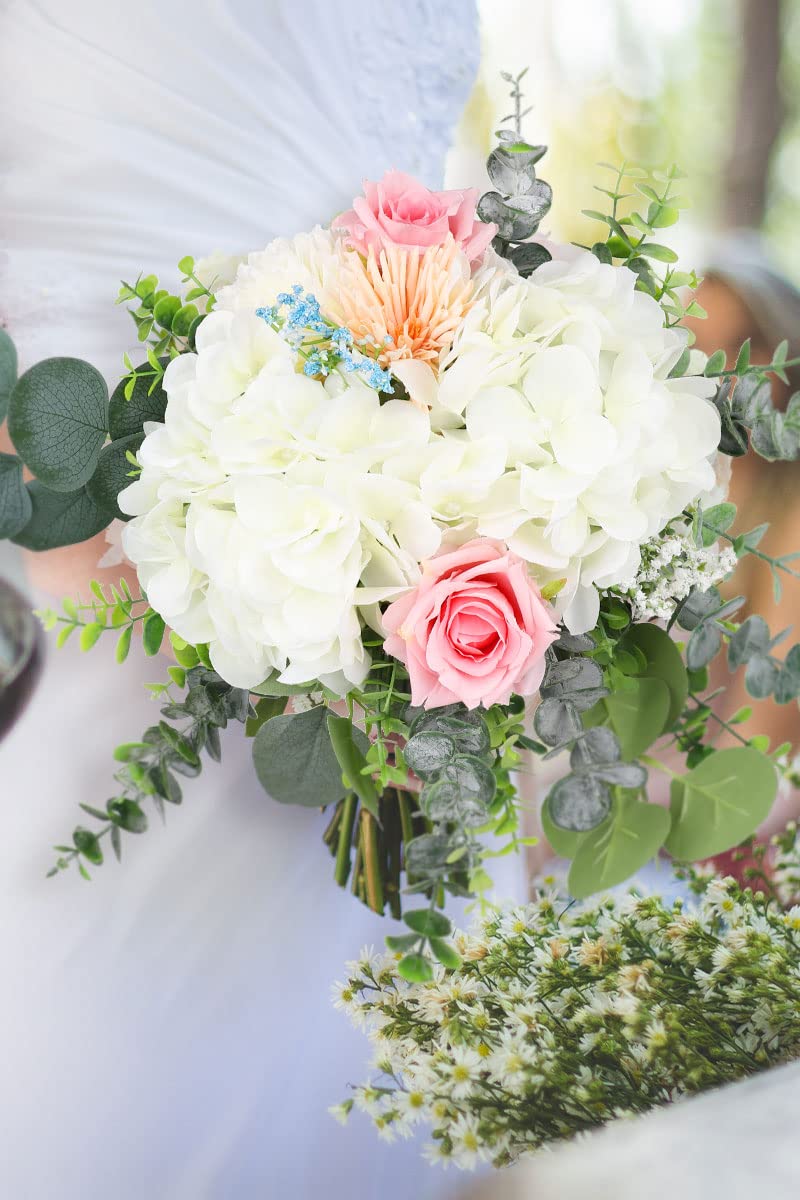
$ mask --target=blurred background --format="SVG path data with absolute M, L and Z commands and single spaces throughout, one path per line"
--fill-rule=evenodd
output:
M 482 21 L 482 65 L 447 165 L 450 185 L 487 186 L 484 163 L 496 130 L 509 111 L 508 88 L 500 73 L 528 70 L 523 84 L 529 112 L 523 126 L 528 140 L 550 146 L 539 172 L 553 187 L 555 201 L 541 232 L 561 240 L 591 245 L 602 228 L 581 210 L 607 208 L 607 199 L 594 188 L 612 186 L 614 175 L 599 164 L 632 164 L 656 171 L 677 164 L 685 174 L 679 190 L 687 203 L 678 224 L 664 231 L 664 240 L 680 254 L 680 266 L 704 277 L 697 295 L 709 318 L 688 322 L 700 348 L 708 353 L 722 347 L 733 367 L 739 345 L 752 336 L 752 362 L 770 362 L 775 345 L 787 338 L 792 357 L 800 351 L 800 0 L 670 0 L 669 4 L 628 0 L 478 0 Z M 800 549 L 799 464 L 767 464 L 751 455 L 735 464 L 730 492 L 739 509 L 738 532 L 771 522 L 761 547 L 776 555 Z M 778 604 L 767 564 L 750 557 L 739 566 L 731 594 L 745 593 L 775 632 L 793 623 L 800 606 L 800 580 L 787 578 Z M 773 746 L 800 739 L 797 707 L 762 703 L 742 733 L 770 732 Z M 728 716 L 749 702 L 743 686 L 734 684 L 719 702 Z M 796 371 L 787 386 L 774 381 L 781 407 L 800 384 Z

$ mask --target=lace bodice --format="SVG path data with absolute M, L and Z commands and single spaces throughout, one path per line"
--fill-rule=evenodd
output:
M 55 352 L 83 355 L 112 375 L 130 338 L 126 315 L 112 307 L 117 281 L 145 269 L 175 281 L 175 263 L 184 253 L 243 252 L 328 219 L 350 204 L 364 176 L 375 178 L 391 165 L 419 175 L 430 186 L 441 186 L 445 155 L 477 69 L 479 46 L 474 0 L 286 0 L 204 0 L 187 8 L 183 0 L 142 0 L 136 5 L 107 4 L 107 0 L 78 0 L 66 7 L 57 0 L 5 0 L 0 47 L 0 110 L 16 116 L 4 129 L 0 195 L 0 318 L 10 325 L 25 364 Z

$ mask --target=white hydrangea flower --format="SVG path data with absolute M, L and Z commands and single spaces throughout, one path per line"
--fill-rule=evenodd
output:
M 163 379 L 168 401 L 164 424 L 150 425 L 139 453 L 142 474 L 120 497 L 121 506 L 135 517 L 125 528 L 124 546 L 154 607 L 187 642 L 208 642 L 213 666 L 234 686 L 253 687 L 275 670 L 286 683 L 320 679 L 338 691 L 363 680 L 370 663 L 362 641 L 359 608 L 393 596 L 418 578 L 418 562 L 436 550 L 441 534 L 421 500 L 419 486 L 383 472 L 382 462 L 402 449 L 424 448 L 432 435 L 427 415 L 399 399 L 381 405 L 379 395 L 356 377 L 333 374 L 324 384 L 297 373 L 295 356 L 285 342 L 251 311 L 212 313 L 198 329 L 196 354 L 182 355 L 170 364 Z
M 653 298 L 635 289 L 636 277 L 630 270 L 600 263 L 590 252 L 560 247 L 555 258 L 524 280 L 506 270 L 485 286 L 445 356 L 434 416 L 444 434 L 439 449 L 448 481 L 447 497 L 437 513 L 445 520 L 462 501 L 468 506 L 459 515 L 475 517 L 478 533 L 500 538 L 531 564 L 542 579 L 567 579 L 558 601 L 571 630 L 592 629 L 598 613 L 598 590 L 634 577 L 641 543 L 654 536 L 693 499 L 715 487 L 714 465 L 720 429 L 717 412 L 709 402 L 715 383 L 700 376 L 668 377 L 685 348 L 685 335 L 664 325 L 664 312 Z M 482 479 L 462 447 L 465 432 L 448 429 L 454 415 L 463 421 L 468 441 L 487 447 Z M 501 472 L 494 467 L 499 441 L 505 461 Z
M 278 294 L 298 284 L 318 299 L 324 313 L 327 300 L 335 296 L 337 278 L 341 270 L 341 239 L 328 229 L 317 226 L 309 232 L 302 232 L 291 238 L 276 238 L 264 249 L 249 254 L 239 267 L 233 282 L 217 292 L 217 310 L 252 313 L 257 307 L 273 305 Z

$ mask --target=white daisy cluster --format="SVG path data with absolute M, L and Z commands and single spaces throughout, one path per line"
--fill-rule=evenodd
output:
M 697 546 L 690 527 L 672 529 L 646 543 L 641 549 L 641 561 L 635 579 L 626 593 L 632 604 L 633 620 L 638 621 L 657 619 L 668 621 L 673 615 L 676 607 L 694 589 L 705 591 L 723 581 L 735 570 L 738 560 L 735 552 L 731 546 L 722 547 L 717 543 L 707 547 Z
M 337 988 L 337 1001 L 371 1036 L 378 1079 L 336 1109 L 342 1119 L 355 1106 L 370 1115 L 383 1137 L 407 1136 L 419 1125 L 432 1127 L 433 1140 L 426 1151 L 433 1160 L 468 1168 L 483 1160 L 501 1167 L 546 1144 L 748 1074 L 800 1054 L 800 906 L 784 911 L 726 878 L 712 877 L 696 884 L 703 890 L 696 907 L 666 906 L 658 897 L 602 897 L 568 908 L 555 896 L 546 896 L 526 908 L 494 915 L 457 942 L 464 961 L 459 971 L 439 972 L 433 983 L 408 985 L 397 976 L 394 958 L 367 955 L 351 966 L 348 980 Z

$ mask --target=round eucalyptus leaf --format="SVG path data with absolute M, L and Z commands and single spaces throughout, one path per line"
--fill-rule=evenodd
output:
M 32 507 L 31 517 L 24 527 L 11 539 L 17 544 L 29 550 L 41 551 L 78 543 L 87 540 L 108 526 L 114 515 L 106 509 L 100 509 L 89 496 L 84 487 L 72 493 L 52 491 L 37 481 L 33 481 L 26 486 Z
M 300 713 L 275 716 L 260 728 L 253 742 L 253 758 L 256 774 L 263 788 L 279 803 L 311 807 L 324 807 L 341 799 L 345 793 L 341 769 L 332 746 L 327 723 L 328 708 L 322 705 Z
M 480 755 L 488 751 L 490 744 L 490 735 L 484 719 L 478 710 L 464 710 L 463 712 L 443 715 L 434 710 L 424 724 L 418 719 L 412 729 L 412 736 L 421 731 L 445 734 L 452 738 L 458 751 Z
M 493 799 L 496 791 L 496 780 L 493 770 L 481 759 L 467 754 L 458 754 L 442 769 L 442 778 L 456 784 L 464 797 L 476 797 L 485 805 L 489 805 Z
M 696 671 L 708 665 L 721 649 L 722 643 L 722 634 L 720 629 L 709 620 L 697 626 L 693 631 L 688 642 L 686 650 L 686 660 L 689 670 Z
M 583 634 L 572 634 L 563 629 L 555 645 L 556 647 L 572 654 L 579 654 L 586 653 L 594 649 L 594 641 L 590 636 Z
M 413 932 L 428 937 L 447 937 L 452 929 L 451 922 L 443 913 L 426 909 L 407 910 L 403 915 L 403 921 Z
M 570 763 L 573 768 L 578 768 L 595 764 L 609 764 L 618 762 L 621 757 L 621 750 L 619 742 L 613 730 L 607 726 L 602 725 L 589 729 L 576 743 L 571 752 Z
M 570 700 L 548 698 L 541 701 L 534 714 L 534 728 L 537 735 L 546 745 L 553 747 L 570 742 L 582 729 L 581 721 L 576 709 Z
M 5 420 L 9 399 L 17 378 L 17 355 L 13 341 L 4 329 L 0 329 L 0 424 Z
M 113 441 L 141 433 L 145 422 L 163 422 L 167 404 L 167 395 L 162 386 L 163 378 L 154 383 L 151 364 L 145 363 L 135 369 L 136 377 L 130 399 L 125 399 L 125 388 L 129 381 L 129 376 L 122 380 L 113 391 L 109 404 L 109 433 Z M 170 360 L 166 357 L 158 360 L 164 368 Z
M 606 783 L 629 789 L 641 789 L 647 781 L 648 775 L 646 770 L 640 763 L 622 762 L 599 764 L 592 768 L 592 775 Z
M 748 662 L 745 674 L 745 685 L 749 694 L 756 699 L 765 699 L 771 696 L 777 685 L 780 667 L 766 655 L 754 655 Z
M 79 359 L 60 357 L 42 361 L 23 374 L 11 393 L 8 418 L 9 431 L 17 452 L 41 483 L 53 491 L 72 492 L 83 486 L 94 473 L 108 427 L 108 394 L 104 378 L 92 365 Z
M 576 831 L 563 829 L 554 822 L 550 813 L 548 796 L 542 805 L 541 814 L 542 829 L 545 837 L 556 855 L 565 858 L 574 858 L 581 841 L 585 835 Z
M 536 181 L 535 164 L 538 160 L 535 150 L 514 152 L 498 146 L 489 156 L 486 166 L 490 181 L 499 192 L 505 195 L 519 194 L 527 190 Z
M 703 592 L 694 588 L 680 606 L 677 622 L 682 629 L 692 631 L 704 620 L 713 613 L 718 611 L 722 603 L 720 593 L 713 587 Z
M 443 833 L 421 834 L 406 844 L 405 854 L 407 874 L 421 876 L 437 876 L 447 873 L 447 860 L 454 847 L 452 839 Z
M 770 632 L 766 621 L 760 616 L 751 614 L 730 637 L 728 649 L 728 661 L 731 671 L 735 670 L 755 656 L 764 654 L 768 651 L 770 643 Z
M 436 775 L 453 757 L 456 752 L 456 743 L 450 735 L 429 730 L 424 730 L 410 737 L 404 748 L 403 753 L 406 764 L 420 779 L 427 780 Z
M 523 278 L 530 276 L 538 267 L 551 260 L 552 256 L 545 247 L 535 242 L 527 242 L 516 246 L 509 253 L 508 257 Z
M 463 792 L 456 782 L 446 779 L 439 779 L 425 785 L 419 799 L 420 806 L 426 817 L 437 823 L 448 823 L 461 824 L 468 828 L 480 825 L 486 821 L 488 813 L 487 806 L 478 796 Z
M 108 510 L 116 518 L 125 521 L 130 520 L 130 515 L 123 512 L 119 507 L 117 500 L 118 494 L 134 481 L 130 474 L 132 467 L 126 456 L 127 452 L 135 453 L 141 445 L 144 435 L 140 433 L 114 441 L 104 447 L 100 454 L 96 471 L 86 486 L 86 491 L 99 508 Z
M 553 823 L 562 829 L 578 832 L 584 832 L 594 828 L 604 820 L 611 808 L 611 796 L 606 785 L 590 776 L 579 774 L 572 774 L 564 777 L 551 788 L 547 798 L 549 813 Z
M 681 715 L 688 695 L 688 680 L 686 668 L 679 650 L 667 632 L 653 623 L 633 624 L 626 632 L 620 643 L 620 649 L 629 651 L 633 649 L 640 651 L 644 657 L 645 665 L 638 673 L 642 676 L 661 680 L 667 687 L 670 694 L 670 703 L 665 723 L 665 730 L 671 728 Z
M 20 532 L 30 519 L 32 512 L 32 505 L 29 493 L 23 481 L 22 462 L 17 456 L 0 453 L 0 538 L 12 538 Z

